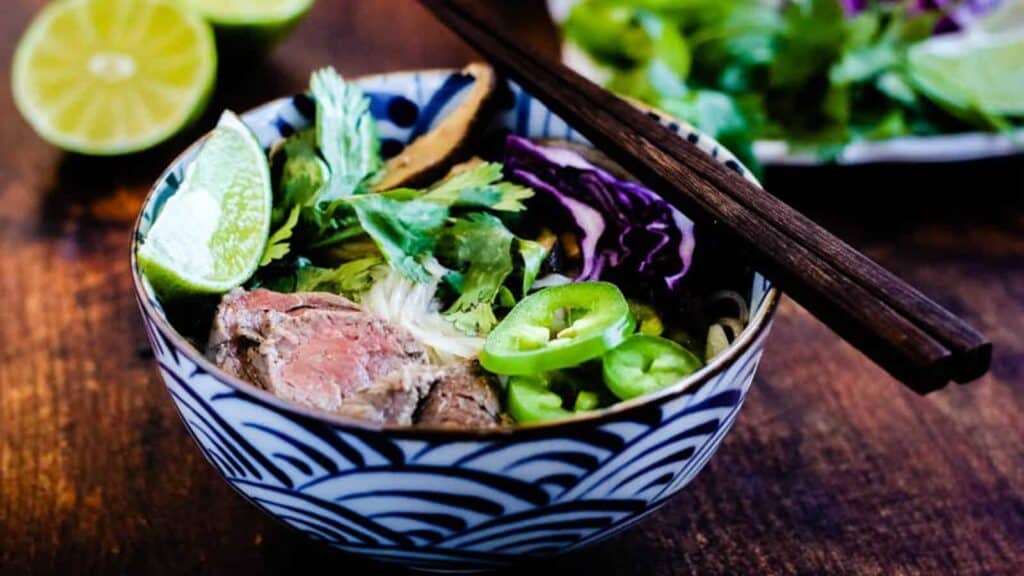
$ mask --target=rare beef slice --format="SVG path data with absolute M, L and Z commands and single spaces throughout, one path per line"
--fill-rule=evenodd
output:
M 224 297 L 217 311 L 207 349 L 207 356 L 225 371 L 296 403 L 379 424 L 410 425 L 422 399 L 427 396 L 440 377 L 441 369 L 429 365 L 427 351 L 404 329 L 364 312 L 354 303 L 341 297 L 323 293 L 282 294 L 260 289 L 249 292 L 236 290 Z
M 425 426 L 464 429 L 476 429 L 493 427 L 501 423 L 501 406 L 498 391 L 498 384 L 493 377 L 484 373 L 476 363 L 471 364 L 455 364 L 447 367 L 421 405 L 416 421 L 418 425 Z

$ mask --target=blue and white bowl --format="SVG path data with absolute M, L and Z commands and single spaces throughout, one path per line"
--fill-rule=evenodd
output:
M 253 505 L 312 538 L 352 553 L 425 570 L 472 571 L 498 568 L 529 558 L 544 557 L 586 547 L 626 529 L 656 509 L 687 485 L 708 461 L 735 420 L 753 378 L 779 295 L 760 275 L 750 285 L 751 324 L 730 349 L 699 372 L 662 392 L 562 423 L 485 431 L 431 430 L 375 426 L 289 403 L 219 370 L 171 326 L 137 264 L 134 251 L 166 199 L 174 194 L 199 143 L 181 155 L 160 179 L 144 203 L 134 236 L 132 268 L 139 305 L 162 377 L 187 429 L 214 468 Z M 386 152 L 392 155 L 439 120 L 467 94 L 473 79 L 451 70 L 371 76 L 358 82 L 371 98 Z M 503 97 L 502 127 L 524 136 L 585 141 L 542 104 L 513 84 Z M 314 110 L 306 95 L 272 101 L 243 116 L 265 146 L 311 123 Z M 729 152 L 691 127 L 666 119 L 667 125 L 737 171 L 748 174 Z

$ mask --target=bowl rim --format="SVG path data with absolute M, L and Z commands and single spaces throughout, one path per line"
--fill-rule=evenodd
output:
M 136 300 L 145 318 L 177 351 L 216 380 L 253 399 L 279 410 L 337 428 L 383 433 L 396 437 L 416 439 L 442 438 L 449 440 L 478 440 L 550 434 L 580 426 L 592 426 L 608 420 L 614 420 L 652 404 L 658 404 L 696 391 L 735 363 L 769 330 L 781 298 L 781 291 L 773 284 L 764 295 L 761 305 L 738 337 L 728 349 L 699 370 L 676 383 L 656 392 L 562 420 L 515 426 L 504 425 L 485 429 L 465 429 L 438 427 L 423 427 L 376 424 L 297 404 L 278 397 L 254 384 L 227 373 L 211 361 L 172 326 L 166 318 L 156 310 L 151 301 L 137 259 L 143 215 L 170 173 L 209 138 L 212 128 L 172 159 L 145 195 L 132 228 L 130 246 L 130 267 Z M 458 68 L 439 68 L 402 70 L 352 77 L 352 82 L 366 82 L 384 77 L 418 74 L 451 74 Z M 294 97 L 283 96 L 252 107 L 238 116 L 243 117 L 272 106 L 280 106 Z M 717 143 L 714 139 L 687 123 L 681 123 L 708 139 Z M 163 368 L 157 360 L 158 370 Z

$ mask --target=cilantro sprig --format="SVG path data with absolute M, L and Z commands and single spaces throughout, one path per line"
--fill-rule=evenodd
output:
M 443 281 L 453 295 L 443 308 L 446 318 L 465 335 L 484 335 L 497 323 L 494 306 L 513 306 L 516 293 L 526 294 L 548 253 L 544 246 L 513 236 L 502 216 L 524 211 L 533 190 L 504 180 L 502 164 L 475 160 L 457 167 L 445 178 L 427 189 L 398 189 L 371 194 L 370 187 L 382 168 L 377 133 L 367 97 L 355 86 L 347 83 L 331 68 L 314 73 L 310 92 L 316 103 L 316 127 L 294 133 L 275 149 L 280 158 L 274 208 L 275 231 L 270 236 L 261 264 L 264 268 L 250 284 L 286 291 L 326 290 L 357 299 L 374 283 L 374 271 L 385 264 L 415 283 L 434 284 Z M 353 255 L 335 267 L 324 266 L 316 260 L 325 253 Z M 507 287 L 512 277 L 522 279 L 521 286 Z

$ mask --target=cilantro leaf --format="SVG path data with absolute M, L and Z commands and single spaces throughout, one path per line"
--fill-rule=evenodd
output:
M 753 140 L 783 139 L 795 146 L 833 152 L 856 140 L 951 131 L 965 120 L 940 116 L 908 81 L 907 49 L 932 35 L 946 10 L 938 5 L 900 2 L 858 2 L 856 11 L 840 0 L 786 0 L 778 3 L 759 0 L 581 0 L 574 5 L 563 27 L 567 39 L 590 55 L 607 72 L 605 86 L 691 122 L 726 145 L 754 170 Z
M 379 268 L 387 266 L 385 261 L 380 255 L 361 258 L 347 262 L 335 268 L 316 267 L 307 258 L 299 258 L 284 264 L 275 264 L 276 269 L 267 268 L 268 273 L 254 279 L 248 284 L 247 289 L 265 288 L 269 290 L 286 293 L 301 292 L 327 292 L 344 296 L 354 301 L 359 301 L 361 297 L 372 285 Z
M 501 181 L 503 165 L 494 163 L 481 163 L 457 172 L 426 192 L 410 189 L 397 189 L 375 194 L 359 194 L 339 199 L 336 204 L 343 214 L 350 214 L 351 218 L 344 220 L 344 226 L 336 225 L 332 231 L 323 233 L 313 247 L 322 248 L 350 240 L 365 233 L 375 242 L 392 267 L 411 280 L 422 282 L 430 280 L 433 276 L 425 265 L 434 255 L 438 236 L 448 219 L 450 208 L 484 208 L 497 211 L 525 211 L 522 201 L 534 195 L 532 189 Z M 485 217 L 480 213 L 469 219 L 475 222 Z M 490 216 L 507 232 L 500 221 Z M 464 260 L 456 259 L 461 264 Z
M 373 270 L 385 264 L 384 259 L 380 257 L 368 257 L 361 259 L 347 262 L 333 269 L 310 266 L 304 267 L 297 270 L 294 291 L 299 292 L 310 292 L 317 291 L 328 292 L 344 296 L 357 302 L 362 294 L 369 289 L 373 282 Z
M 266 266 L 276 260 L 282 259 L 290 253 L 291 249 L 291 240 L 301 212 L 301 206 L 298 205 L 293 207 L 285 222 L 270 236 L 260 262 L 260 266 Z
M 432 278 L 424 263 L 433 253 L 438 233 L 444 225 L 448 216 L 448 209 L 438 204 L 416 200 L 403 200 L 388 194 L 367 194 L 348 198 L 345 203 L 354 213 L 363 231 L 373 239 L 387 259 L 390 265 L 409 279 L 419 282 L 427 282 Z
M 620 4 L 609 0 L 590 0 L 576 5 L 570 13 L 566 25 L 566 32 L 575 42 L 600 59 L 616 67 L 628 68 L 645 62 L 649 59 L 653 50 L 651 39 L 635 17 L 633 12 Z
M 653 42 L 652 51 L 652 58 L 665 66 L 681 77 L 686 77 L 689 73 L 692 62 L 690 46 L 675 23 L 650 15 L 644 14 L 640 19 L 641 24 Z
M 300 131 L 285 140 L 275 152 L 283 154 L 275 200 L 274 223 L 279 227 L 269 240 L 262 262 L 269 267 L 260 277 L 281 286 L 290 281 L 293 289 L 320 289 L 325 282 L 335 282 L 339 274 L 348 278 L 348 268 L 333 270 L 314 267 L 304 257 L 281 263 L 288 255 L 305 256 L 312 250 L 319 257 L 357 252 L 354 262 L 385 261 L 406 279 L 420 283 L 435 282 L 445 271 L 436 258 L 438 239 L 444 235 L 452 209 L 484 209 L 499 212 L 525 211 L 523 201 L 534 195 L 531 189 L 502 180 L 502 164 L 486 163 L 467 164 L 428 190 L 399 189 L 371 195 L 368 187 L 382 167 L 377 135 L 368 100 L 358 88 L 348 84 L 331 68 L 315 72 L 309 86 L 316 105 L 316 128 Z M 469 227 L 482 232 L 467 241 L 454 263 L 462 268 L 457 274 L 465 294 L 456 311 L 480 317 L 461 323 L 474 329 L 489 329 L 495 322 L 490 306 L 505 279 L 512 272 L 511 241 L 514 237 L 497 218 L 481 213 L 454 220 L 453 229 Z M 491 242 L 499 242 L 502 257 L 497 284 L 488 280 L 487 267 L 471 258 L 475 254 L 491 254 Z
M 369 101 L 358 87 L 345 82 L 333 68 L 325 68 L 313 73 L 310 89 L 316 103 L 317 118 L 316 137 L 318 148 L 330 171 L 330 179 L 326 188 L 320 192 L 317 203 L 331 202 L 358 193 L 378 172 L 382 165 L 375 122 L 369 110 Z
M 803 0 L 784 4 L 782 11 L 782 24 L 776 41 L 777 51 L 770 67 L 770 84 L 771 88 L 799 89 L 807 86 L 827 72 L 829 66 L 839 55 L 846 37 L 844 16 L 842 6 L 835 0 Z
M 330 176 L 329 169 L 319 155 L 316 143 L 316 132 L 313 127 L 295 133 L 284 141 L 282 148 L 285 159 L 279 182 L 282 195 L 278 206 L 283 208 L 298 205 L 304 206 L 312 204 L 321 188 L 325 185 Z
M 457 328 L 466 334 L 481 335 L 489 333 L 497 323 L 492 306 L 504 283 L 514 270 L 511 248 L 515 238 L 498 217 L 482 212 L 473 212 L 455 220 L 453 224 L 446 228 L 437 246 L 437 256 L 442 263 L 461 273 L 461 294 L 445 313 Z
M 522 201 L 530 198 L 535 194 L 531 189 L 508 182 L 502 182 L 503 174 L 503 166 L 499 163 L 479 163 L 453 174 L 420 196 L 422 200 L 436 203 L 451 207 L 470 208 L 486 208 L 498 211 L 518 212 L 526 209 Z
M 311 82 L 311 92 L 316 102 L 316 127 L 293 133 L 279 148 L 285 159 L 282 166 L 276 194 L 273 219 L 275 223 L 283 222 L 298 206 L 301 211 L 292 242 L 302 248 L 315 248 L 337 243 L 362 233 L 357 217 L 341 200 L 364 191 L 382 165 L 374 120 L 369 109 L 369 101 L 358 87 L 346 83 L 333 69 L 327 68 L 314 73 Z

